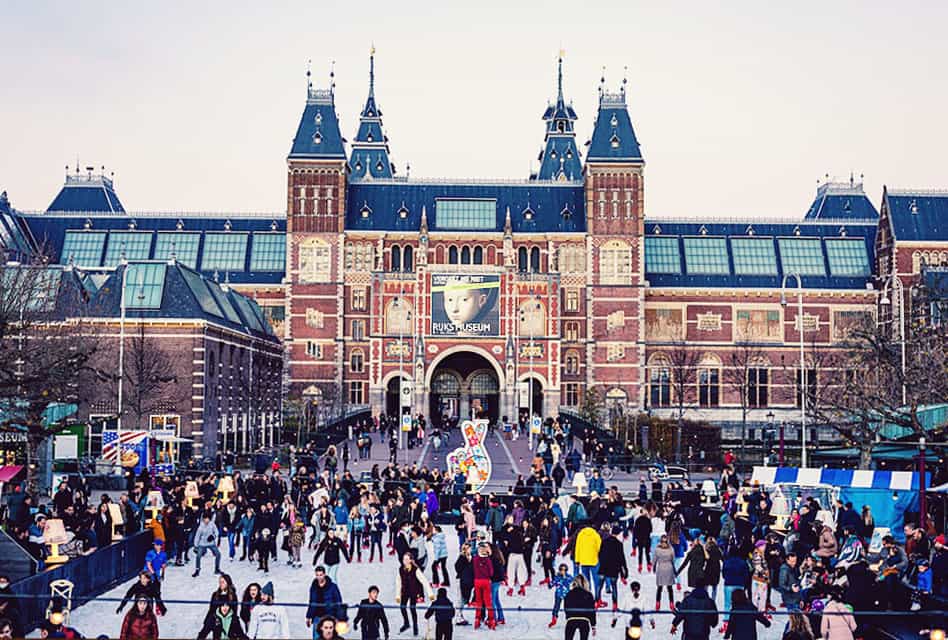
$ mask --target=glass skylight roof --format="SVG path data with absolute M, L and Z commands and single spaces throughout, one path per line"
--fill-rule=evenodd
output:
M 112 231 L 109 235 L 108 245 L 103 266 L 115 266 L 120 264 L 123 253 L 126 261 L 141 260 L 148 260 L 151 247 L 152 232 L 118 232 Z
M 101 267 L 102 255 L 106 237 L 106 232 L 72 231 L 66 231 L 60 260 L 61 264 L 72 264 L 83 267 Z
M 284 233 L 254 233 L 253 238 L 251 252 L 250 271 L 280 272 L 285 270 L 286 237 Z
M 761 275 L 774 276 L 778 274 L 776 256 L 773 240 L 769 238 L 737 238 L 731 237 L 731 244 L 735 275 Z
M 717 275 L 726 275 L 730 273 L 726 242 L 725 238 L 717 237 L 685 237 L 684 242 L 684 247 L 687 273 L 692 274 Z
M 444 229 L 475 230 L 494 229 L 496 224 L 496 215 L 497 205 L 496 200 L 456 199 L 437 199 L 435 221 L 437 228 Z
M 236 324 L 243 324 L 240 317 L 235 310 L 224 292 L 216 282 L 206 282 L 206 286 L 213 296 L 224 313 L 224 316 L 230 321 Z
M 646 272 L 660 274 L 680 274 L 681 270 L 679 244 L 678 237 L 655 237 L 647 236 L 645 240 L 645 252 Z
M 197 266 L 198 254 L 201 234 L 194 232 L 158 232 L 154 254 L 154 260 L 169 260 L 173 251 L 176 261 L 194 270 Z
M 247 233 L 206 233 L 205 237 L 201 271 L 244 271 L 248 237 Z
M 860 238 L 839 238 L 837 239 L 825 239 L 826 249 L 831 275 L 836 276 L 864 277 L 870 275 L 870 268 L 868 254 L 864 240 Z
M 816 238 L 782 238 L 778 240 L 784 274 L 796 274 L 800 276 L 815 276 L 826 277 L 821 241 Z
M 131 263 L 126 268 L 124 299 L 126 308 L 131 309 L 152 309 L 161 307 L 167 265 L 160 263 Z
M 189 287 L 194 294 L 204 312 L 215 316 L 223 318 L 222 312 L 219 306 L 210 292 L 207 285 L 200 275 L 187 269 L 181 269 L 180 271 Z

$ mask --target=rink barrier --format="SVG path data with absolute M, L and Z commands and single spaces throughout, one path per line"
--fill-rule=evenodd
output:
M 886 617 L 916 615 L 948 616 L 948 609 L 912 610 L 911 611 L 879 610 L 836 612 L 822 611 L 817 615 L 848 615 L 872 617 Z M 672 617 L 678 614 L 708 613 L 704 610 L 689 610 L 676 607 L 675 612 L 667 609 L 657 610 L 642 608 L 636 610 L 643 616 Z M 615 612 L 618 616 L 631 615 L 634 610 L 617 609 L 614 613 L 611 607 L 595 609 L 576 609 L 581 613 L 597 613 L 597 619 L 610 619 Z M 77 596 L 73 595 L 73 608 L 90 601 L 122 603 L 123 598 L 97 595 Z M 530 607 L 509 605 L 502 602 L 505 617 L 508 612 L 525 613 L 550 612 L 553 607 Z M 20 602 L 41 601 L 44 615 L 49 599 L 49 595 L 34 595 L 15 593 L 10 598 Z M 207 608 L 210 602 L 206 600 L 161 599 L 165 605 L 192 605 Z M 289 602 L 276 600 L 274 604 L 290 608 L 309 608 L 310 602 Z M 781 608 L 767 613 L 774 617 L 787 616 L 793 613 L 802 613 Z M 340 604 L 351 612 L 358 611 L 359 602 Z M 418 611 L 425 611 L 434 604 L 428 600 L 423 603 L 418 603 Z M 385 610 L 400 611 L 400 604 L 381 604 Z M 465 604 L 464 610 L 473 610 L 473 604 Z M 128 602 L 121 615 L 125 614 L 132 602 Z M 731 613 L 723 610 L 718 610 L 719 616 Z M 454 609 L 460 608 L 455 604 Z M 169 609 L 169 616 L 173 614 Z M 812 612 L 801 612 L 807 614 Z
M 77 607 L 137 575 L 143 568 L 145 555 L 151 547 L 152 535 L 151 531 L 144 531 L 123 539 L 87 555 L 74 558 L 64 564 L 25 579 L 11 583 L 10 590 L 14 597 L 22 603 L 20 610 L 25 631 L 35 629 L 46 617 L 46 611 L 50 598 L 50 582 L 64 579 L 73 583 L 72 608 Z

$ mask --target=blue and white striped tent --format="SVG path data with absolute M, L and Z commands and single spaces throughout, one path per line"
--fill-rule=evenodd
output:
M 920 487 L 918 472 L 857 470 L 821 468 L 770 467 L 754 466 L 751 482 L 757 482 L 765 486 L 782 483 L 796 484 L 803 486 L 832 485 L 840 488 L 873 489 L 892 491 L 918 491 Z M 926 487 L 931 475 L 926 473 Z

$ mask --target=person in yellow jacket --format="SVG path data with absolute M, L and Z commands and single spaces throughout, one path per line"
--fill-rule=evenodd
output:
M 584 522 L 578 533 L 571 538 L 567 546 L 566 553 L 571 551 L 574 562 L 574 575 L 583 575 L 589 585 L 593 586 L 593 594 L 598 588 L 598 579 L 599 553 L 602 542 L 600 535 L 595 528 Z

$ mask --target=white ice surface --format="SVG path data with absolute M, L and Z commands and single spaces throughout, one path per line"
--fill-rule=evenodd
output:
M 305 626 L 305 607 L 313 574 L 311 563 L 313 552 L 303 551 L 303 568 L 297 569 L 286 566 L 286 552 L 279 551 L 279 561 L 271 561 L 269 576 L 257 570 L 257 564 L 239 560 L 229 561 L 224 540 L 221 569 L 232 577 L 239 596 L 250 582 L 273 582 L 278 604 L 299 603 L 288 608 L 292 638 L 312 638 L 312 631 Z M 165 600 L 194 600 L 194 604 L 175 603 L 168 605 L 168 615 L 159 618 L 159 629 L 162 638 L 195 638 L 200 630 L 210 597 L 218 582 L 213 572 L 213 556 L 206 554 L 202 561 L 202 574 L 192 579 L 194 557 L 188 567 L 169 566 L 162 592 Z M 561 612 L 558 624 L 552 629 L 548 628 L 553 598 L 552 591 L 535 583 L 542 578 L 542 567 L 534 561 L 534 586 L 527 588 L 526 597 L 509 597 L 502 591 L 501 602 L 505 610 L 506 624 L 492 633 L 483 628 L 475 632 L 473 626 L 455 627 L 454 637 L 460 640 L 484 638 L 486 633 L 497 638 L 515 638 L 522 640 L 563 638 L 565 622 Z M 377 584 L 381 590 L 380 599 L 384 604 L 394 606 L 395 558 L 386 554 L 384 563 L 367 564 L 365 555 L 362 563 L 343 564 L 339 569 L 338 580 L 344 600 L 352 606 L 365 597 L 368 585 Z M 101 633 L 118 639 L 124 613 L 116 616 L 117 600 L 96 599 L 74 610 L 69 622 L 85 636 L 93 638 Z M 631 572 L 630 579 L 642 583 L 642 610 L 654 608 L 655 576 L 647 573 L 637 574 L 636 559 L 627 556 Z M 612 613 L 610 609 L 601 609 L 598 616 L 597 638 L 623 638 L 627 616 L 621 616 L 615 628 L 610 627 Z M 446 528 L 449 556 L 448 564 L 452 582 L 448 595 L 457 607 L 459 596 L 452 569 L 459 548 L 453 528 Z M 669 615 L 655 616 L 656 629 L 643 628 L 643 638 L 668 638 L 671 619 Z M 781 637 L 785 619 L 777 615 L 769 629 L 758 626 L 759 640 L 769 640 Z M 410 629 L 404 634 L 397 633 L 402 621 L 398 609 L 389 609 L 387 613 L 393 638 L 412 638 Z M 122 598 L 130 582 L 105 593 L 102 598 Z M 422 615 L 427 606 L 418 604 L 420 633 L 424 637 L 425 625 Z M 361 638 L 361 629 L 344 634 L 349 639 Z M 518 606 L 544 609 L 536 612 L 517 612 Z M 629 586 L 620 584 L 620 606 Z M 719 611 L 723 603 L 723 590 L 719 587 L 717 599 Z M 676 602 L 685 595 L 683 591 L 675 591 Z M 473 614 L 469 609 L 464 616 L 473 623 Z M 602 598 L 612 604 L 605 590 Z M 350 606 L 350 620 L 357 612 Z M 713 632 L 711 638 L 721 638 L 720 634 Z M 663 597 L 662 609 L 668 611 Z M 628 555 L 631 542 L 625 544 Z M 425 573 L 430 580 L 430 567 Z M 556 565 L 564 560 L 558 557 Z

